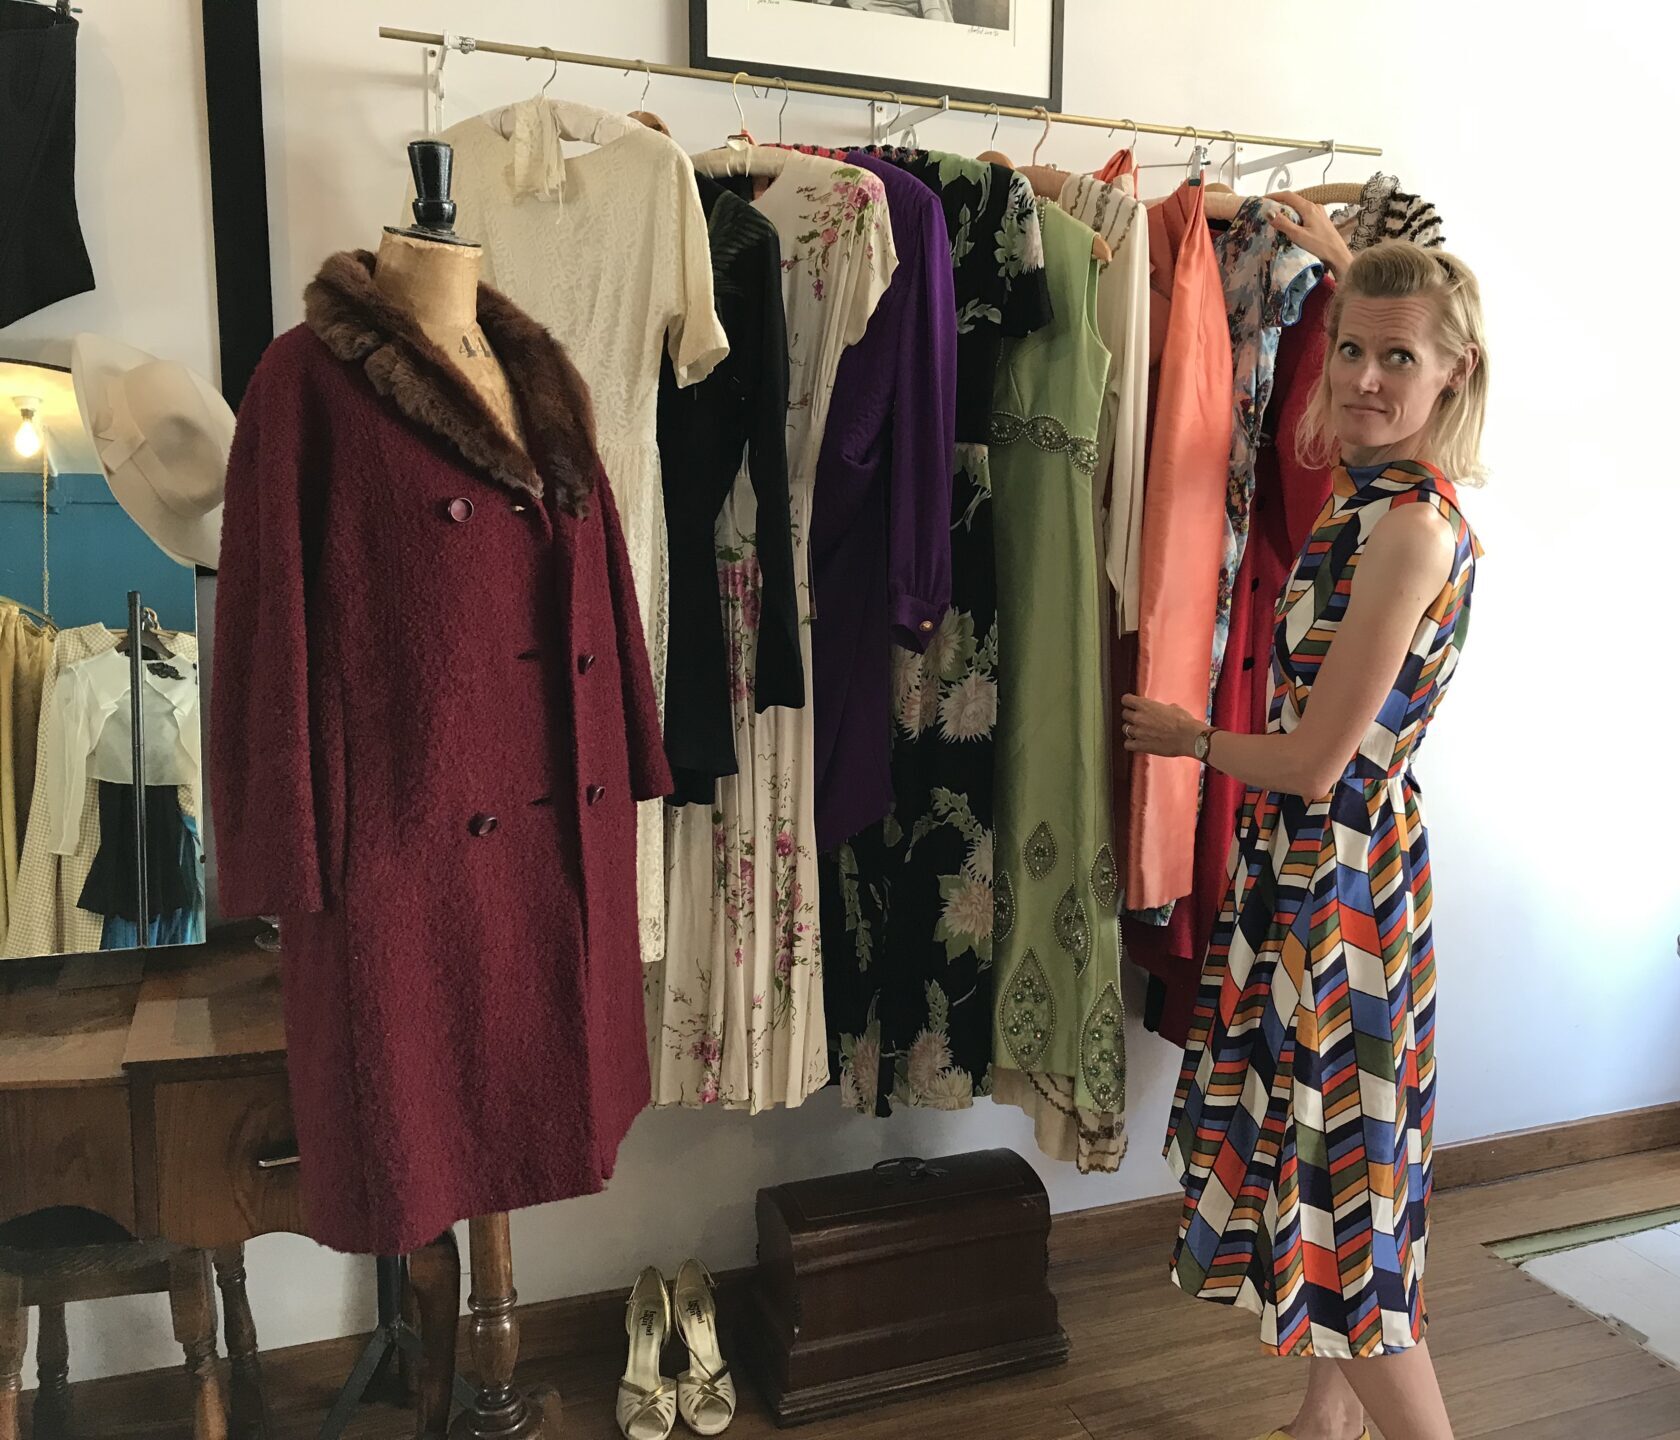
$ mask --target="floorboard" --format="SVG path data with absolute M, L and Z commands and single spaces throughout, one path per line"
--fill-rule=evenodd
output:
M 975 1436 L 990 1440 L 1245 1440 L 1289 1419 L 1304 1381 L 1300 1361 L 1273 1358 L 1259 1350 L 1255 1317 L 1181 1296 L 1167 1279 L 1174 1210 L 1156 1205 L 1106 1217 L 1071 1217 L 1053 1239 L 1053 1279 L 1074 1351 L 1069 1366 L 789 1431 L 800 1440 L 925 1440 Z M 1668 1207 L 1680 1191 L 1680 1148 L 1622 1156 L 1436 1194 L 1425 1287 L 1431 1318 L 1431 1345 L 1460 1440 L 1680 1440 L 1680 1373 L 1586 1311 L 1485 1249 L 1489 1242 Z M 611 1440 L 620 1338 L 602 1331 L 597 1343 L 560 1354 L 532 1352 L 561 1333 L 575 1346 L 578 1329 L 541 1320 L 528 1327 L 521 1379 L 558 1384 L 567 1401 L 567 1440 Z M 187 1440 L 186 1399 L 183 1377 L 153 1374 L 76 1385 L 78 1440 Z M 311 1440 L 358 1341 L 271 1353 L 264 1358 L 279 1440 Z M 359 1415 L 348 1440 L 407 1440 L 412 1417 L 391 1407 Z M 731 1440 L 762 1440 L 779 1433 L 749 1392 Z

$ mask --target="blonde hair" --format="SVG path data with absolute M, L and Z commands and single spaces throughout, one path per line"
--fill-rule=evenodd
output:
M 1438 344 L 1456 359 L 1474 347 L 1479 359 L 1460 389 L 1437 400 L 1429 431 L 1426 458 L 1456 483 L 1477 485 L 1486 477 L 1480 453 L 1488 390 L 1488 355 L 1478 280 L 1464 263 L 1441 249 L 1425 249 L 1406 240 L 1388 240 L 1360 252 L 1340 282 L 1326 318 L 1331 348 L 1335 348 L 1346 303 L 1350 298 L 1395 299 L 1426 295 L 1433 298 L 1438 317 Z M 1318 468 L 1340 464 L 1340 445 L 1331 417 L 1329 363 L 1305 414 L 1296 443 L 1301 463 Z

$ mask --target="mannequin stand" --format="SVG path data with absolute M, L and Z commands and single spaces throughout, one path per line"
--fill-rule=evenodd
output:
M 519 1349 L 519 1325 L 515 1311 L 509 1219 L 506 1212 L 498 1212 L 469 1221 L 469 1241 L 472 1282 L 469 1307 L 472 1316 L 470 1333 L 479 1389 L 470 1408 L 457 1417 L 449 1432 L 450 1440 L 559 1440 L 561 1429 L 561 1403 L 559 1393 L 548 1385 L 535 1388 L 528 1397 L 512 1382 Z
M 339 1440 L 363 1400 L 408 1404 L 412 1397 L 407 1378 L 420 1360 L 419 1411 L 415 1435 L 428 1439 L 445 1437 L 451 1400 L 470 1407 L 476 1397 L 471 1385 L 454 1371 L 454 1339 L 459 1290 L 459 1260 L 453 1232 L 447 1232 L 435 1242 L 407 1257 L 381 1256 L 376 1258 L 377 1325 L 318 1432 L 318 1440 Z M 405 1316 L 404 1294 L 412 1294 L 418 1314 L 419 1330 Z

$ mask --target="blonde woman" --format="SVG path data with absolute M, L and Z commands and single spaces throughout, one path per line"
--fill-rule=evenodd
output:
M 1327 320 L 1333 340 L 1302 448 L 1339 461 L 1332 500 L 1303 554 L 1278 610 L 1269 732 L 1250 736 L 1208 729 L 1201 717 L 1133 695 L 1123 698 L 1123 736 L 1130 751 L 1198 758 L 1245 782 L 1229 889 L 1209 948 L 1165 1148 L 1186 1192 L 1172 1278 L 1186 1293 L 1259 1312 L 1264 1345 L 1279 1355 L 1311 1357 L 1306 1396 L 1296 1416 L 1271 1440 L 1368 1440 L 1367 1413 L 1387 1440 L 1451 1440 L 1451 1429 L 1425 1340 L 1424 1274 L 1434 1109 L 1434 963 L 1428 842 L 1410 761 L 1454 673 L 1468 625 L 1477 547 L 1453 481 L 1475 481 L 1488 383 L 1478 282 L 1454 256 L 1393 241 L 1335 261 L 1342 279 Z M 1292 238 L 1334 252 L 1322 212 L 1308 207 Z

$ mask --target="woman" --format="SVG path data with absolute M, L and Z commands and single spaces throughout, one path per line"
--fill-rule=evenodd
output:
M 1422 1290 L 1433 1129 L 1433 955 L 1428 844 L 1409 761 L 1454 672 L 1468 622 L 1477 545 L 1448 476 L 1475 482 L 1488 379 L 1477 280 L 1454 256 L 1392 241 L 1348 259 L 1321 209 L 1294 202 L 1306 223 L 1273 222 L 1343 273 L 1328 319 L 1333 344 L 1302 447 L 1340 458 L 1333 495 L 1278 607 L 1269 733 L 1253 736 L 1210 730 L 1199 716 L 1134 695 L 1123 698 L 1123 735 L 1129 751 L 1200 758 L 1249 785 L 1238 823 L 1230 886 L 1210 945 L 1165 1147 L 1186 1191 L 1172 1278 L 1186 1292 L 1261 1313 L 1263 1343 L 1277 1354 L 1313 1356 L 1306 1398 L 1294 1420 L 1267 1440 L 1368 1440 L 1367 1410 L 1387 1440 L 1450 1440 L 1452 1432 L 1424 1338 L 1427 1317 Z

